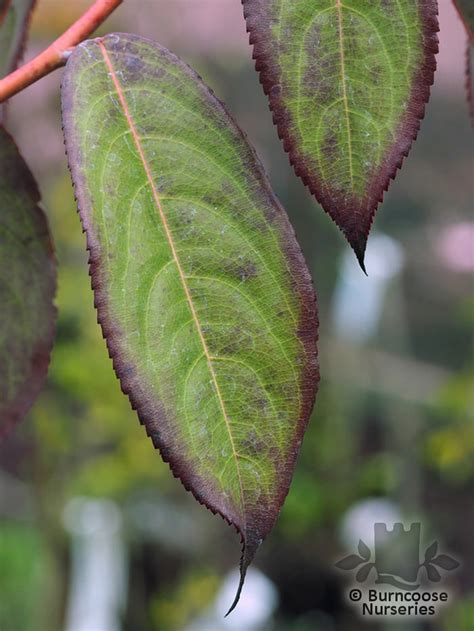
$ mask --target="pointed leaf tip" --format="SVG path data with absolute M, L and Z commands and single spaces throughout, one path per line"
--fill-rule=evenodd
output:
M 240 576 L 239 583 L 236 594 L 235 598 L 227 612 L 224 617 L 229 616 L 234 610 L 239 602 L 244 583 L 246 575 L 247 568 L 242 568 L 241 566 L 240 571 Z
M 362 237 L 364 238 L 357 241 L 349 241 L 354 252 L 356 256 L 358 262 L 362 270 L 366 276 L 368 276 L 365 264 L 365 257 L 367 241 L 367 237 Z
M 364 229 L 358 226 L 354 226 L 352 221 L 351 227 L 342 230 L 346 239 L 356 256 L 356 258 L 362 270 L 366 276 L 368 276 L 365 265 L 365 257 L 368 239 L 368 235 L 370 227 Z
M 438 49 L 437 0 L 388 0 L 380 1 L 353 0 L 349 3 L 338 0 L 242 0 L 244 12 L 258 70 L 280 136 L 296 172 L 328 213 L 345 234 L 357 224 L 369 232 L 371 220 L 384 194 L 416 137 L 429 95 L 436 65 L 435 56 Z M 349 239 L 363 270 L 363 251 Z
M 257 540 L 252 537 L 247 543 L 244 538 L 241 560 L 240 563 L 240 578 L 235 598 L 224 617 L 227 617 L 236 607 L 240 599 L 246 576 L 248 568 L 250 565 L 258 549 L 262 542 L 262 540 Z

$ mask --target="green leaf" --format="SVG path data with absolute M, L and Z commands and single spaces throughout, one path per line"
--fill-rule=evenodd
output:
M 55 288 L 55 263 L 46 219 L 39 205 L 39 194 L 33 177 L 10 136 L 0 126 L 0 303 L 1 307 L 0 330 L 0 440 L 6 435 L 14 423 L 25 415 L 39 392 L 46 375 L 54 335 L 55 309 L 53 303 Z
M 433 79 L 438 28 L 436 0 L 242 0 L 257 68 L 284 146 L 297 173 L 344 233 L 355 252 L 362 267 L 367 239 L 376 209 L 417 133 Z
M 63 122 L 68 159 L 90 255 L 90 268 L 98 315 L 118 377 L 154 444 L 185 486 L 202 503 L 234 525 L 243 538 L 242 578 L 260 543 L 272 527 L 289 488 L 295 462 L 313 403 L 318 377 L 316 358 L 316 304 L 310 277 L 287 216 L 273 194 L 257 157 L 223 106 L 190 68 L 161 46 L 133 35 L 114 34 L 79 45 L 68 60 L 62 86 Z
M 0 77 L 5 76 L 14 70 L 23 52 L 24 44 L 26 37 L 31 13 L 34 7 L 36 0 L 0 0 Z

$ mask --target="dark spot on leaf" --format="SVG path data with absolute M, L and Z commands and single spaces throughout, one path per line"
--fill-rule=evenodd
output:
M 242 442 L 242 447 L 247 451 L 249 455 L 255 456 L 262 453 L 265 449 L 266 446 L 264 441 L 258 438 L 257 433 L 253 430 L 248 433 L 246 438 Z
M 240 281 L 245 281 L 249 279 L 249 278 L 253 278 L 257 276 L 257 271 L 255 266 L 252 262 L 248 262 L 240 265 L 235 268 L 235 274 Z

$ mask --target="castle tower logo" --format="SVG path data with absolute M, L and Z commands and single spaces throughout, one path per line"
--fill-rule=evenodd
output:
M 383 523 L 374 523 L 374 555 L 364 542 L 360 540 L 358 546 L 358 554 L 352 554 L 335 563 L 337 568 L 347 571 L 357 570 L 355 580 L 360 583 L 367 581 L 371 574 L 376 576 L 375 583 L 388 585 L 403 590 L 411 591 L 418 590 L 421 581 L 436 583 L 440 581 L 442 577 L 440 570 L 451 571 L 459 567 L 459 562 L 445 554 L 438 554 L 438 545 L 436 541 L 427 547 L 421 560 L 420 556 L 421 544 L 421 523 L 413 523 L 406 531 L 402 523 L 395 523 L 391 530 Z

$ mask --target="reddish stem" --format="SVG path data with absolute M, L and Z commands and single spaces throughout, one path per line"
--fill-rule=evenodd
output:
M 121 4 L 123 0 L 96 0 L 94 4 L 61 36 L 35 58 L 4 78 L 0 82 L 0 104 L 6 100 L 54 70 L 64 65 L 72 49 L 96 30 L 99 25 Z

